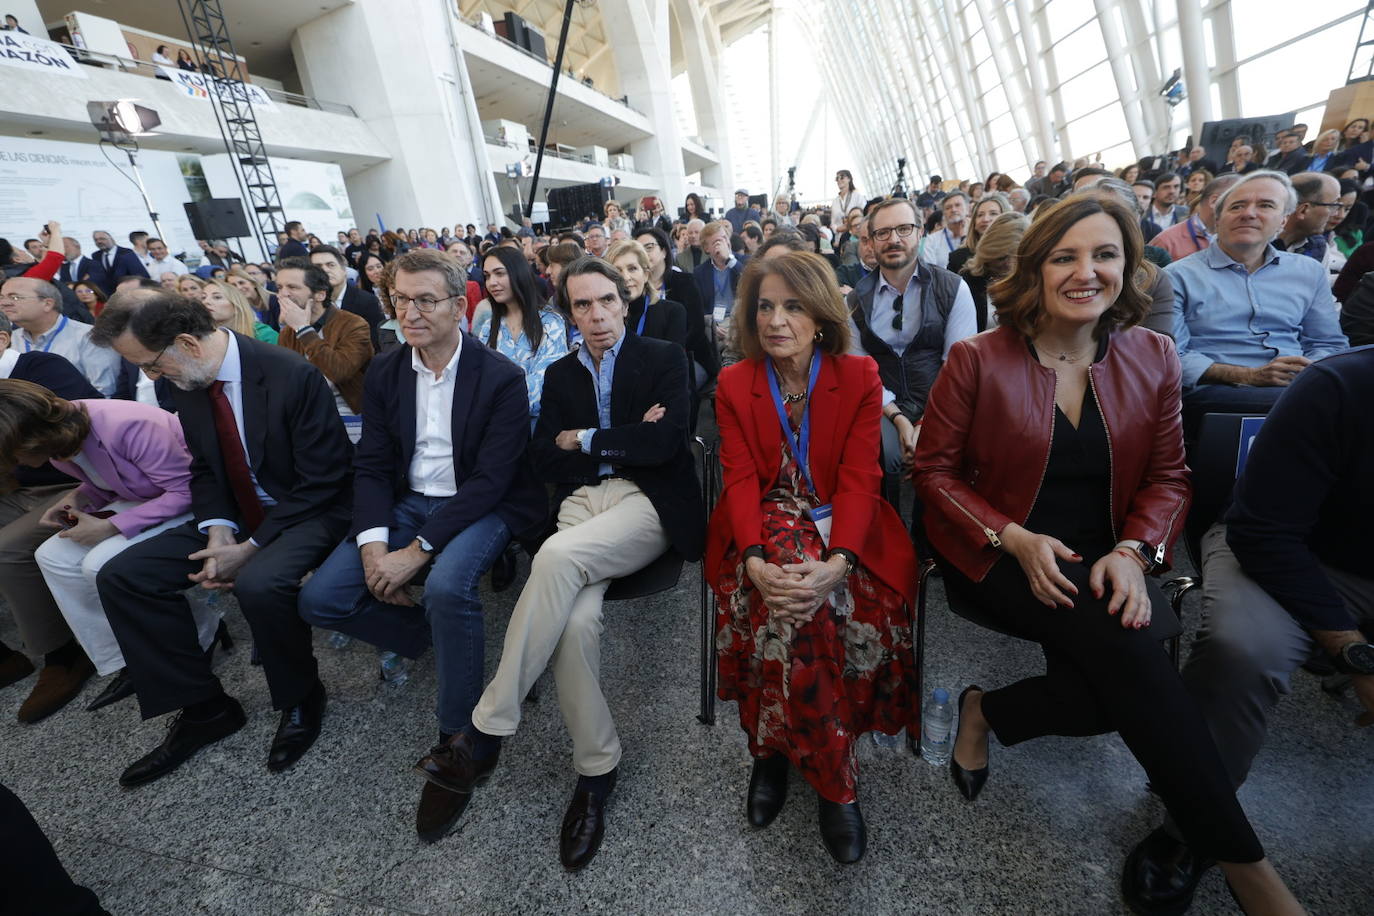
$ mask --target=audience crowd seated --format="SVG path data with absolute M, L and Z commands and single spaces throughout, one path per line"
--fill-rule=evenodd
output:
M 97 230 L 91 256 L 55 222 L 21 246 L 0 240 L 0 592 L 23 646 L 0 646 L 0 690 L 38 674 L 18 712 L 26 724 L 54 715 L 102 675 L 93 710 L 135 695 L 144 719 L 171 715 L 164 740 L 114 777 L 126 788 L 151 783 L 245 725 L 249 715 L 213 675 L 213 650 L 232 646 L 217 593 L 236 596 L 279 719 L 266 756 L 269 771 L 291 768 L 320 736 L 327 702 L 311 642 L 311 626 L 375 646 L 382 675 L 434 648 L 436 738 L 417 763 L 416 836 L 434 843 L 453 830 L 521 723 L 521 704 L 544 669 L 552 667 L 577 775 L 557 836 L 562 865 L 581 870 L 600 850 L 623 750 L 600 680 L 603 603 L 612 583 L 661 560 L 699 560 L 713 594 L 718 697 L 736 702 L 753 764 L 743 805 L 750 825 L 766 828 L 783 809 L 791 769 L 816 790 L 821 841 L 838 863 L 858 862 L 868 839 L 858 794 L 860 737 L 921 729 L 916 626 L 921 563 L 941 574 L 951 602 L 1044 649 L 1045 674 L 993 690 L 970 684 L 959 697 L 951 779 L 970 802 L 987 782 L 989 737 L 1009 746 L 1040 736 L 1119 733 L 1169 813 L 1124 863 L 1121 894 L 1135 913 L 1183 913 L 1207 867 L 1217 862 L 1248 913 L 1300 913 L 1236 799 L 1292 672 L 1318 651 L 1345 673 L 1374 725 L 1374 587 L 1359 553 L 1359 520 L 1369 513 L 1371 354 L 1349 344 L 1374 343 L 1374 244 L 1369 237 L 1367 120 L 1303 143 L 1302 124 L 1265 139 L 1238 137 L 1219 168 L 1200 147 L 1111 169 L 1090 160 L 1036 163 L 1023 185 L 1004 173 L 866 198 L 841 168 L 834 199 L 806 204 L 789 188 L 760 203 L 741 188 L 727 211 L 690 193 L 676 214 L 661 197 L 611 201 L 555 235 L 492 223 L 340 232 L 337 249 L 290 221 L 264 263 L 252 263 L 217 239 L 175 256 L 164 240 L 133 232 L 127 249 Z M 1266 414 L 1226 515 L 1201 540 L 1205 624 L 1179 677 L 1160 645 L 1181 630 L 1157 584 L 1191 505 L 1185 454 L 1207 412 Z M 531 559 L 490 681 L 484 684 L 483 575 L 496 591 L 514 581 L 519 548 Z M 715 420 L 723 488 L 708 524 L 690 445 L 700 414 Z M 892 501 L 901 478 L 915 484 L 909 533 Z M 44 866 L 54 900 L 73 893 L 69 877 Z

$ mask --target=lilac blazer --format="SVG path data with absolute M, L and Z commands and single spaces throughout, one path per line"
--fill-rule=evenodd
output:
M 85 408 L 92 425 L 81 452 L 111 489 L 98 488 L 75 462 L 52 459 L 53 466 L 82 482 L 76 493 L 76 503 L 96 510 L 116 500 L 136 501 L 140 504 L 108 519 L 127 538 L 191 510 L 191 459 L 178 417 L 160 408 L 133 401 L 84 399 L 72 402 Z

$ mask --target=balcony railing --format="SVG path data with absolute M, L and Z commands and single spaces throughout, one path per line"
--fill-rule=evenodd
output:
M 545 148 L 545 156 L 601 167 L 591 157 L 575 153 L 559 147 L 555 144 L 551 144 Z M 484 135 L 485 143 L 519 151 L 520 147 L 516 142 L 489 135 Z M 604 167 L 620 172 L 650 176 L 651 173 L 635 168 L 625 168 L 608 165 Z M 528 142 L 526 152 L 530 155 L 537 155 L 538 147 L 537 141 L 531 138 Z
M 131 73 L 150 78 L 157 78 L 159 65 L 149 62 L 89 51 L 67 44 L 62 45 L 78 63 Z M 338 114 L 357 117 L 355 110 L 347 104 L 327 101 L 258 84 L 254 84 L 276 102 Z

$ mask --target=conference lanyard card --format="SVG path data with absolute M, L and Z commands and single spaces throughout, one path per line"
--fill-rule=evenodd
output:
M 713 318 L 714 322 L 719 323 L 725 321 L 727 316 L 727 310 L 725 306 L 716 306 L 713 311 Z
M 833 505 L 828 504 L 815 507 L 807 511 L 808 516 L 815 526 L 826 548 L 829 547 L 833 516 Z

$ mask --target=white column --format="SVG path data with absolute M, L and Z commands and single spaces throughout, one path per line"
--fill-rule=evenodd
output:
M 1177 0 L 1176 5 L 1179 22 L 1179 31 L 1183 57 L 1191 127 L 1194 138 L 1200 137 L 1202 123 L 1212 119 L 1210 90 L 1211 84 L 1206 52 L 1201 7 L 1195 0 Z
M 720 60 L 717 47 L 718 39 L 704 19 L 700 5 L 693 0 L 671 0 L 672 17 L 678 26 L 680 43 L 685 59 L 699 139 L 716 154 L 720 165 L 703 170 L 703 182 L 729 193 L 735 185 L 729 147 L 727 119 L 721 86 Z
M 686 194 L 681 137 L 673 107 L 668 30 L 654 24 L 667 22 L 668 0 L 601 0 L 601 13 L 606 24 L 622 92 L 632 106 L 647 114 L 654 132 L 650 137 L 632 143 L 630 147 L 637 168 L 659 177 L 661 194 L 669 201 L 683 200 Z
M 1024 52 L 1024 64 L 1030 80 L 1031 91 L 1029 101 L 1037 122 L 1037 131 L 1041 147 L 1039 156 L 1052 164 L 1063 155 L 1058 146 L 1056 133 L 1048 104 L 1046 79 L 1041 67 L 1045 55 L 1031 15 L 1030 2 L 1017 2 L 1012 4 L 1016 12 L 1019 32 Z
M 1099 28 L 1107 53 L 1135 157 L 1139 157 L 1151 151 L 1150 136 L 1142 115 L 1141 107 L 1142 93 L 1140 87 L 1134 86 L 1129 54 L 1119 28 L 1125 24 L 1118 20 L 1116 13 L 1118 8 L 1114 0 L 1094 0 Z

